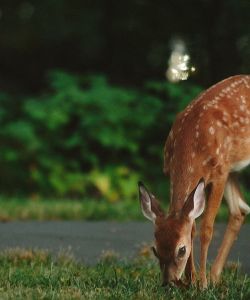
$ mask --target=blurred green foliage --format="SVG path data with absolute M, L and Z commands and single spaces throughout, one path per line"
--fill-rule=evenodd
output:
M 158 191 L 162 185 L 166 186 L 162 171 L 162 153 L 165 139 L 177 112 L 183 108 L 200 92 L 201 88 L 185 83 L 174 84 L 152 81 L 147 83 L 141 88 L 125 88 L 110 84 L 104 75 L 81 76 L 59 71 L 52 71 L 48 77 L 49 86 L 43 94 L 32 97 L 20 97 L 13 102 L 13 95 L 0 93 L 0 163 L 1 167 L 0 178 L 0 185 L 1 191 L 10 194 L 14 193 L 51 195 L 59 197 L 79 197 L 85 195 L 97 197 L 104 197 L 112 202 L 120 199 L 137 197 L 137 181 L 143 178 L 156 185 Z
M 145 218 L 138 207 L 138 199 L 134 199 L 128 198 L 121 201 L 112 202 L 112 203 L 105 198 L 101 199 L 91 198 L 88 195 L 80 199 L 67 199 L 59 200 L 56 198 L 47 198 L 43 197 L 39 199 L 32 200 L 24 197 L 8 197 L 0 196 L 0 222 L 6 222 L 20 220 L 38 220 L 42 221 L 47 220 L 87 220 L 94 221 L 107 220 L 118 221 L 145 220 Z M 223 202 L 216 217 L 216 221 L 227 221 L 228 215 L 228 206 Z M 167 212 L 168 210 L 167 201 L 161 201 L 161 207 Z M 246 218 L 246 222 L 250 223 L 250 218 Z M 248 192 L 246 195 L 250 196 Z
M 41 196 L 77 198 L 81 197 L 104 198 L 111 202 L 137 197 L 137 180 L 144 180 L 157 195 L 164 198 L 168 196 L 168 183 L 162 173 L 162 153 L 165 140 L 177 113 L 185 107 L 201 90 L 200 86 L 206 87 L 228 76 L 240 73 L 250 73 L 250 2 L 231 0 L 194 0 L 190 3 L 183 0 L 168 1 L 160 0 L 156 3 L 149 0 L 123 1 L 75 0 L 71 1 L 53 0 L 29 0 L 25 1 L 13 0 L 0 2 L 0 54 L 1 60 L 0 81 L 0 189 L 3 194 Z M 182 40 L 196 70 L 188 81 L 175 84 L 157 80 L 163 78 L 175 40 Z M 249 185 L 249 176 L 243 175 L 243 182 Z M 49 70 L 66 70 L 50 72 L 45 82 L 44 78 Z M 106 74 L 88 76 L 75 74 Z

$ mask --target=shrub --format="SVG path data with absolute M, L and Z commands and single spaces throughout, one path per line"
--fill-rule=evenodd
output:
M 49 73 L 49 89 L 41 95 L 17 99 L 5 94 L 0 95 L 1 108 L 0 113 L 1 120 L 0 137 L 2 146 L 0 150 L 1 176 L 1 190 L 9 193 L 18 192 L 48 194 L 61 197 L 69 196 L 78 197 L 86 194 L 94 196 L 104 196 L 111 201 L 115 201 L 121 198 L 134 198 L 137 194 L 136 183 L 142 176 L 159 184 L 161 176 L 161 160 L 163 145 L 169 129 L 177 111 L 181 109 L 201 90 L 197 87 L 184 84 L 175 85 L 162 82 L 148 82 L 143 88 L 137 89 L 117 87 L 110 84 L 104 76 L 78 76 L 59 71 Z

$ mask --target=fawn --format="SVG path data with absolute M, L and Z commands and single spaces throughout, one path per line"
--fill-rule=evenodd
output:
M 164 173 L 170 177 L 170 207 L 167 216 L 162 210 L 157 199 L 146 188 L 143 184 L 139 182 L 139 196 L 143 215 L 154 223 L 156 247 L 153 247 L 153 251 L 159 262 L 163 277 L 163 284 L 172 283 L 181 284 L 181 277 L 184 271 L 189 283 L 195 283 L 195 270 L 193 252 L 193 241 L 195 233 L 195 220 L 205 211 L 200 228 L 201 255 L 200 260 L 200 284 L 202 288 L 207 288 L 206 264 L 209 245 L 212 238 L 214 221 L 222 200 L 223 195 L 228 205 L 230 216 L 224 237 L 216 258 L 211 267 L 210 278 L 212 283 L 217 283 L 231 247 L 238 233 L 246 215 L 250 212 L 250 208 L 244 200 L 238 185 L 235 173 L 250 164 L 250 75 L 237 75 L 226 79 L 214 85 L 191 102 L 184 111 L 178 114 L 167 139 L 164 150 Z

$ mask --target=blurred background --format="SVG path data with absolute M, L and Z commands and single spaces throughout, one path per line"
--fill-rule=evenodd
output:
M 142 180 L 167 203 L 168 199 L 168 182 L 162 173 L 163 146 L 176 113 L 181 110 L 206 87 L 231 75 L 250 72 L 250 2 L 246 0 L 192 0 L 188 1 L 180 0 L 157 1 L 141 0 L 116 1 L 112 0 L 27 0 L 1 0 L 0 5 L 0 177 L 1 202 L 5 203 L 13 199 L 30 199 L 34 201 L 44 201 L 49 198 L 58 199 L 69 199 L 73 202 L 107 204 L 108 209 L 117 203 L 130 203 L 129 209 L 139 212 L 137 196 L 137 181 Z M 245 172 L 242 179 L 247 188 L 249 173 Z

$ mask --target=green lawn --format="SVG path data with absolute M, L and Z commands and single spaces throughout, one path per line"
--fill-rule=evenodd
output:
M 0 254 L 0 299 L 101 299 L 168 299 L 250 299 L 250 278 L 239 274 L 235 266 L 225 271 L 221 282 L 217 287 L 210 287 L 205 291 L 201 291 L 195 287 L 191 287 L 187 289 L 172 287 L 167 289 L 160 287 L 161 282 L 160 278 L 159 269 L 156 263 L 152 258 L 139 256 L 135 260 L 127 262 L 123 262 L 116 260 L 113 256 L 108 256 L 95 266 L 85 266 L 64 255 L 52 258 L 47 252 L 27 250 L 10 250 Z
M 4 221 L 19 220 L 119 220 L 142 220 L 144 219 L 141 213 L 139 203 L 138 201 L 121 201 L 114 204 L 104 200 L 87 199 L 79 200 L 64 200 L 50 199 L 34 200 L 15 198 L 11 198 L 7 199 L 2 197 L 0 200 L 0 220 Z
M 0 197 L 0 221 L 23 220 L 115 220 L 119 221 L 138 220 L 145 220 L 141 212 L 139 202 L 136 198 L 134 201 L 127 200 L 111 203 L 105 200 L 86 199 L 80 200 L 62 200 L 48 199 L 34 200 L 15 198 L 10 198 Z M 219 221 L 226 221 L 228 215 L 227 208 L 223 205 L 219 213 L 218 218 Z

